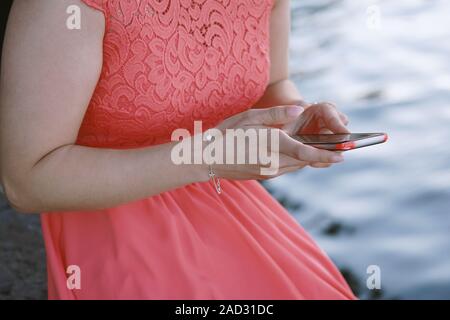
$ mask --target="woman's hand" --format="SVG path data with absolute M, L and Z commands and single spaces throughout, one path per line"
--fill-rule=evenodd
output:
M 293 106 L 281 106 L 264 109 L 252 109 L 234 116 L 221 123 L 218 127 L 223 133 L 227 129 L 270 129 L 270 136 L 275 133 L 279 138 L 279 146 L 277 148 L 268 144 L 266 154 L 273 152 L 279 157 L 278 168 L 278 172 L 267 175 L 261 173 L 263 168 L 269 168 L 268 164 L 261 163 L 259 156 L 257 164 L 217 164 L 213 165 L 216 175 L 223 178 L 240 180 L 259 179 L 269 179 L 293 171 L 297 170 L 312 164 L 319 164 L 322 166 L 326 166 L 343 161 L 342 155 L 334 152 L 319 149 L 305 145 L 290 137 L 287 132 L 278 127 L 290 125 L 297 120 L 304 111 L 303 107 Z M 244 152 L 247 160 L 249 155 L 248 144 L 245 145 L 246 150 L 236 150 L 235 154 L 238 152 Z M 222 135 L 219 139 L 226 139 L 226 135 Z M 259 154 L 261 150 L 252 149 Z M 225 146 L 227 141 L 222 141 Z
M 348 125 L 349 121 L 348 117 L 337 109 L 335 105 L 327 102 L 315 103 L 311 104 L 304 102 L 298 104 L 305 108 L 305 110 L 297 120 L 297 121 L 284 125 L 282 129 L 290 135 L 297 134 L 321 134 L 344 133 L 350 133 L 346 126 Z M 328 163 L 311 163 L 310 166 L 317 168 L 326 168 L 332 165 Z
M 285 125 L 282 129 L 289 134 L 313 134 L 346 133 L 350 133 L 346 126 L 348 125 L 349 121 L 347 116 L 338 110 L 334 104 L 327 102 L 323 102 L 310 104 L 305 102 L 299 104 L 306 109 L 295 122 Z

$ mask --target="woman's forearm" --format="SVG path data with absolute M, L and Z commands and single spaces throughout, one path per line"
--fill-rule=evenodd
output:
M 175 165 L 171 160 L 171 152 L 174 142 L 152 147 L 129 150 L 113 150 L 92 148 L 74 145 L 63 146 L 53 151 L 41 159 L 25 174 L 21 174 L 18 179 L 14 174 L 10 180 L 8 176 L 3 176 L 3 183 L 8 197 L 12 205 L 21 212 L 41 212 L 64 211 L 93 210 L 111 207 L 154 195 L 194 182 L 208 180 L 207 168 L 201 165 Z M 255 108 L 262 108 L 279 105 L 297 104 L 302 98 L 294 84 L 288 80 L 284 80 L 269 86 Z M 9 168 L 10 171 L 19 171 L 19 168 Z
M 171 159 L 171 152 L 174 142 L 152 147 L 129 150 L 112 150 L 92 148 L 74 145 L 62 147 L 52 152 L 38 162 L 28 173 L 23 175 L 21 180 L 12 184 L 8 184 L 8 180 L 4 181 L 8 198 L 17 209 L 23 212 L 40 212 L 92 210 L 115 206 L 150 196 L 188 184 L 199 181 L 204 181 L 208 179 L 208 172 L 203 165 L 175 165 Z
M 289 79 L 285 79 L 272 84 L 268 86 L 264 94 L 261 99 L 257 102 L 253 108 L 265 108 L 273 106 L 282 105 L 294 105 L 299 103 L 303 101 L 303 98 L 299 92 L 295 84 Z

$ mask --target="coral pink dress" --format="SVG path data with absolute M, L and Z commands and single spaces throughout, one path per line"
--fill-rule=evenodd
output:
M 218 195 L 210 183 L 196 183 L 151 197 L 109 209 L 87 212 L 43 213 L 41 217 L 47 252 L 49 298 L 54 299 L 348 299 L 355 298 L 342 276 L 327 256 L 281 205 L 256 181 L 237 182 L 222 180 L 223 194 Z M 269 79 L 269 20 L 274 0 L 83 0 L 87 5 L 103 12 L 106 21 L 103 70 L 79 132 L 77 144 L 100 148 L 136 148 L 168 142 L 174 129 L 185 128 L 192 130 L 194 120 L 202 120 L 204 128 L 211 127 L 228 117 L 247 110 L 263 95 Z M 80 267 L 80 288 L 67 286 L 68 268 L 71 264 Z

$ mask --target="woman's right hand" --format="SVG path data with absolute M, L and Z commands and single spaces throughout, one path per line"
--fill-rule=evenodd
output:
M 241 129 L 245 130 L 252 129 L 266 129 L 270 130 L 267 140 L 267 148 L 265 152 L 272 160 L 274 156 L 278 156 L 278 170 L 274 171 L 269 174 L 262 172 L 271 165 L 262 163 L 259 156 L 256 164 L 250 164 L 247 162 L 244 164 L 225 164 L 213 164 L 214 171 L 217 176 L 223 178 L 237 180 L 249 180 L 253 179 L 262 180 L 273 178 L 278 176 L 310 166 L 317 168 L 323 168 L 343 161 L 342 155 L 336 152 L 318 149 L 304 144 L 294 139 L 279 127 L 292 122 L 298 119 L 304 109 L 298 106 L 280 106 L 263 109 L 252 109 L 236 115 L 225 120 L 217 127 L 223 133 L 219 139 L 224 139 L 223 144 L 226 147 L 226 136 L 225 131 L 228 129 Z M 278 148 L 270 145 L 270 138 L 273 133 L 279 136 L 279 144 Z M 239 152 L 245 152 L 245 160 L 249 159 L 249 147 L 247 143 L 245 145 L 245 150 L 238 150 L 235 142 L 235 155 Z M 257 152 L 258 156 L 262 151 L 257 148 L 252 148 L 251 152 Z M 224 159 L 226 159 L 226 149 L 224 146 Z M 273 156 L 270 152 L 274 152 Z

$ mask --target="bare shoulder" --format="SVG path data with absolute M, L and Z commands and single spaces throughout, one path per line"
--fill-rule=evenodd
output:
M 12 6 L 5 38 L 4 49 L 2 63 L 7 71 L 21 69 L 28 72 L 41 67 L 48 69 L 51 67 L 72 73 L 81 71 L 79 65 L 83 64 L 88 68 L 98 69 L 101 56 L 103 35 L 104 35 L 104 17 L 101 12 L 87 6 L 80 0 L 15 0 Z M 15 72 L 14 75 L 20 76 L 20 72 Z M 73 28 L 73 23 L 78 24 Z
M 104 28 L 104 18 L 101 12 L 90 7 L 80 0 L 15 0 L 11 10 L 9 25 L 10 28 L 20 28 L 20 32 L 25 30 L 36 34 L 40 33 L 52 36 L 58 37 L 51 40 L 58 40 L 61 38 L 69 39 L 79 37 L 85 37 L 102 35 Z M 79 27 L 75 28 L 69 26 L 75 22 L 79 22 Z M 75 30 L 79 32 L 67 32 Z
M 104 24 L 103 13 L 86 5 L 80 0 L 15 0 L 10 15 L 4 42 L 0 80 L 0 149 L 1 161 L 12 164 L 23 161 L 34 161 L 44 154 L 62 145 L 70 144 L 75 141 L 83 116 L 98 82 L 102 67 Z M 78 28 L 73 15 L 78 15 L 81 20 Z M 18 154 L 22 155 L 9 161 L 4 159 Z M 21 132 L 19 140 L 17 132 Z

